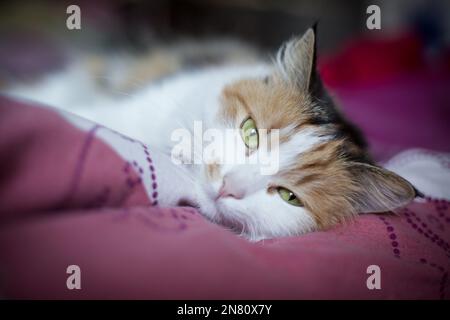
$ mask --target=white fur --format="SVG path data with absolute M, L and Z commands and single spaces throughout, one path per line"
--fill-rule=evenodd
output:
M 94 84 L 84 72 L 77 65 L 73 65 L 66 72 L 55 74 L 33 87 L 15 87 L 7 93 L 16 97 L 31 99 L 45 104 L 62 108 L 104 125 L 156 148 L 164 150 L 169 154 L 173 144 L 170 140 L 171 133 L 174 129 L 182 127 L 192 131 L 194 120 L 202 120 L 204 128 L 222 128 L 222 124 L 218 123 L 216 117 L 219 105 L 219 95 L 225 85 L 241 78 L 255 77 L 262 78 L 272 71 L 270 65 L 263 65 L 216 68 L 181 74 L 157 84 L 152 85 L 136 93 L 118 98 L 96 92 L 93 88 Z M 188 166 L 194 185 L 185 185 L 186 190 L 195 190 L 194 202 L 202 213 L 211 220 L 239 230 L 247 237 L 253 240 L 298 234 L 310 231 L 316 226 L 314 220 L 303 208 L 290 205 L 281 199 L 277 193 L 268 193 L 267 189 L 270 184 L 276 183 L 277 176 L 261 176 L 258 164 L 227 164 L 220 167 L 220 179 L 211 182 L 206 178 L 205 169 L 201 164 Z M 322 141 L 311 130 L 299 132 L 280 148 L 280 169 L 289 166 L 296 157 Z M 241 188 L 244 196 L 240 199 L 230 197 L 216 198 L 225 176 L 232 188 Z M 223 151 L 228 155 L 238 151 L 231 149 Z M 242 139 L 237 148 L 245 148 Z

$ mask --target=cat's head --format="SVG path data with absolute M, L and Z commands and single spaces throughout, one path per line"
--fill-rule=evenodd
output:
M 364 140 L 356 129 L 343 118 L 325 91 L 316 71 L 315 61 L 316 35 L 312 27 L 301 37 L 294 38 L 282 45 L 278 52 L 270 73 L 266 77 L 242 79 L 225 86 L 221 92 L 219 109 L 215 115 L 216 126 L 221 128 L 240 129 L 239 148 L 246 150 L 246 156 L 251 157 L 258 152 L 258 130 L 263 129 L 279 129 L 279 171 L 272 175 L 262 175 L 258 165 L 227 164 L 211 163 L 202 166 L 201 190 L 198 202 L 201 211 L 217 222 L 232 227 L 253 240 L 299 234 L 314 230 L 324 229 L 346 220 L 360 213 L 389 211 L 405 205 L 415 197 L 416 190 L 409 182 L 394 173 L 373 164 L 366 153 Z

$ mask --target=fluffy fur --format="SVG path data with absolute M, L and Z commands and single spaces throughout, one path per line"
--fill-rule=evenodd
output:
M 35 87 L 17 87 L 9 92 L 13 95 L 32 98 L 41 102 L 65 108 L 170 153 L 173 144 L 170 139 L 171 132 L 180 127 L 193 131 L 193 120 L 201 120 L 205 129 L 238 129 L 246 118 L 251 117 L 260 129 L 280 129 L 280 169 L 275 175 L 265 176 L 260 174 L 259 165 L 226 164 L 212 163 L 188 166 L 195 183 L 185 188 L 195 190 L 194 196 L 180 197 L 180 203 L 187 201 L 211 220 L 234 229 L 252 240 L 302 234 L 310 231 L 328 228 L 360 213 L 388 211 L 405 205 L 415 197 L 415 190 L 411 184 L 399 176 L 374 164 L 366 152 L 365 143 L 358 130 L 344 119 L 326 93 L 315 69 L 315 29 L 310 29 L 301 37 L 294 38 L 282 45 L 276 56 L 276 61 L 257 65 L 211 68 L 181 74 L 141 89 L 131 96 L 119 99 L 95 93 L 95 99 L 85 96 L 93 92 L 87 88 L 76 100 L 66 98 L 77 96 L 64 91 L 81 85 L 88 88 L 90 80 L 88 75 L 82 73 L 76 65 L 63 74 L 55 75 Z M 294 206 L 281 199 L 277 191 L 280 186 L 292 190 L 304 206 Z M 245 148 L 243 141 L 239 139 L 239 148 Z M 256 152 L 248 152 L 247 157 L 254 157 Z M 224 150 L 229 154 L 237 150 Z M 71 75 L 72 83 L 67 82 Z

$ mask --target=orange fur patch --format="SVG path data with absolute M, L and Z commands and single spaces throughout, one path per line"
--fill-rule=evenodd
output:
M 345 139 L 340 139 L 332 139 L 322 143 L 313 149 L 299 156 L 295 164 L 279 172 L 273 179 L 276 184 L 287 188 L 294 192 L 301 200 L 320 228 L 327 228 L 354 215 L 351 198 L 360 192 L 354 177 L 348 169 L 348 164 L 342 156 L 340 151 L 344 148 L 356 154 L 362 154 L 366 152 Z M 244 119 L 251 116 L 259 129 L 273 129 L 294 128 L 289 131 L 280 131 L 280 144 L 284 143 L 301 130 L 312 127 L 316 130 L 325 134 L 329 133 L 330 127 L 326 128 L 312 124 L 311 113 L 312 103 L 309 96 L 292 87 L 288 86 L 274 75 L 269 83 L 258 79 L 242 80 L 228 86 L 223 90 L 222 99 L 222 105 L 218 117 L 226 124 L 238 129 Z

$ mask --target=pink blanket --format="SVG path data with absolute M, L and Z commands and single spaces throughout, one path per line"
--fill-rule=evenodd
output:
M 9 298 L 174 298 L 190 299 L 247 298 L 297 299 L 302 298 L 415 298 L 448 299 L 448 272 L 450 268 L 450 210 L 448 201 L 433 199 L 413 203 L 397 215 L 390 214 L 361 216 L 353 222 L 326 232 L 314 232 L 303 236 L 251 243 L 208 221 L 191 208 L 158 208 L 158 173 L 152 165 L 151 149 L 114 133 L 117 144 L 143 153 L 146 163 L 122 156 L 99 136 L 109 130 L 95 125 L 84 129 L 75 126 L 50 109 L 32 107 L 0 97 L 0 295 Z M 81 290 L 69 290 L 66 285 L 68 265 L 78 265 L 81 270 Z M 368 289 L 368 267 L 373 265 L 380 267 L 381 289 Z

